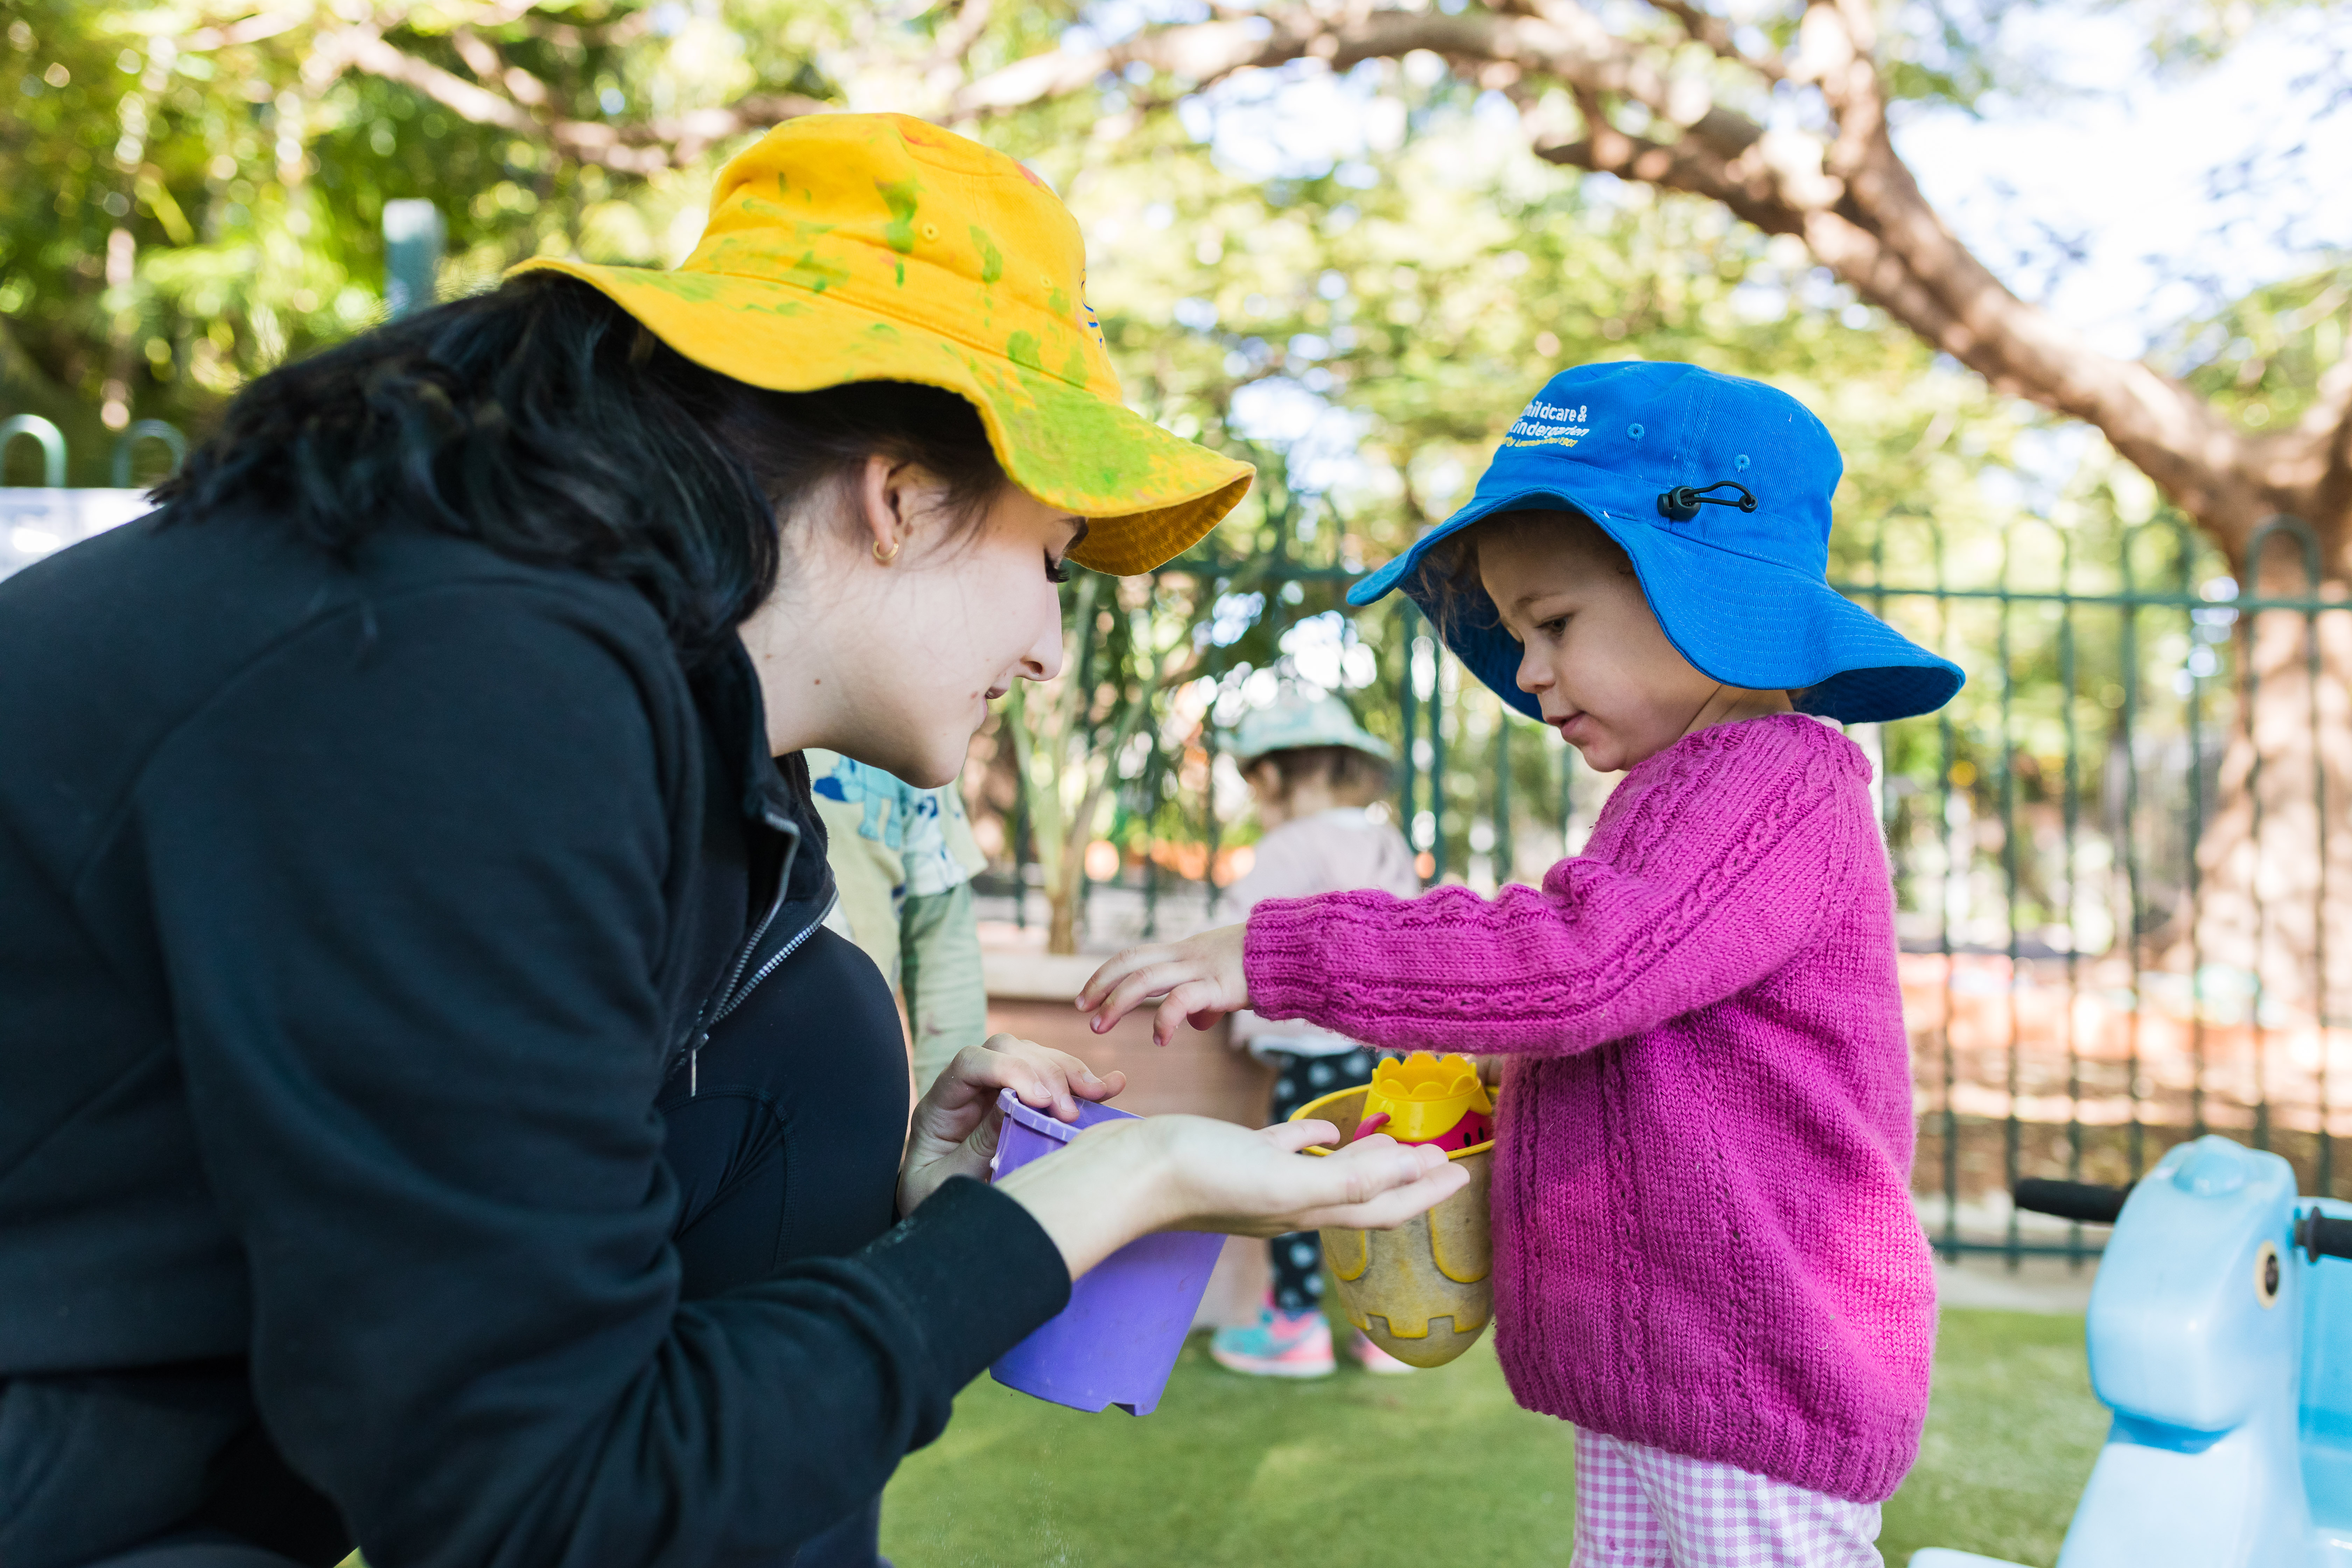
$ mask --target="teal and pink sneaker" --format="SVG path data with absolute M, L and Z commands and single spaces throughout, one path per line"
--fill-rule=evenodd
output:
M 1319 1310 L 1286 1312 L 1269 1301 L 1262 1310 L 1257 1324 L 1221 1328 L 1213 1335 L 1209 1352 L 1221 1366 L 1246 1375 L 1307 1379 L 1330 1375 L 1336 1367 L 1330 1327 Z

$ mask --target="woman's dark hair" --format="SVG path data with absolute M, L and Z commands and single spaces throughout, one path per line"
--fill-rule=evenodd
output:
M 1414 595 L 1433 608 L 1432 617 L 1444 635 L 1498 629 L 1499 615 L 1484 590 L 1479 570 L 1478 549 L 1480 542 L 1547 530 L 1562 534 L 1580 533 L 1622 575 L 1635 575 L 1631 559 L 1614 539 L 1581 513 L 1563 510 L 1527 510 L 1498 513 L 1477 522 L 1433 546 L 1415 576 Z
M 952 522 L 974 521 L 1005 481 L 975 408 L 957 395 L 919 384 L 869 381 L 800 395 L 765 391 L 698 366 L 666 346 L 598 290 L 567 276 L 535 274 L 396 321 L 259 379 L 241 393 L 180 472 L 154 491 L 169 523 L 237 506 L 276 513 L 297 535 L 347 560 L 373 533 L 417 527 L 477 541 L 509 557 L 574 568 L 635 586 L 651 603 L 689 666 L 707 657 L 770 595 L 785 563 L 778 520 L 823 485 L 846 478 L 872 453 L 919 463 L 945 483 Z
M 1276 799 L 1286 803 L 1301 784 L 1316 781 L 1327 785 L 1344 805 L 1364 805 L 1386 795 L 1391 781 L 1390 766 L 1376 756 L 1347 745 L 1319 745 L 1289 748 L 1270 752 L 1253 762 L 1244 775 L 1255 775 L 1260 767 L 1272 767 L 1276 775 L 1273 791 Z

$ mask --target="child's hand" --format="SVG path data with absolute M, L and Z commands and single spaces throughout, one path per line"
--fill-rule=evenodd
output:
M 1099 967 L 1075 1001 L 1078 1010 L 1093 1014 L 1089 1026 L 1099 1035 L 1154 995 L 1165 994 L 1152 1027 L 1155 1043 L 1164 1047 L 1172 1041 L 1180 1026 L 1189 1020 L 1195 1028 L 1206 1028 L 1218 1016 L 1250 1005 L 1244 969 L 1244 925 L 1237 924 L 1206 931 L 1178 942 L 1145 944 L 1124 951 Z
M 1024 1103 L 1066 1122 L 1076 1121 L 1077 1100 L 1108 1101 L 1126 1086 L 1125 1075 L 1116 1071 L 1102 1079 L 1076 1058 L 1001 1033 L 981 1046 L 963 1048 L 914 1109 L 901 1169 L 898 1209 L 909 1214 L 943 1182 L 956 1173 L 985 1180 L 999 1133 L 998 1090 L 1010 1087 Z

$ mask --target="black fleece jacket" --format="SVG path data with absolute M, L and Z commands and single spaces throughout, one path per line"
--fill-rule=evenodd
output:
M 681 1302 L 656 1093 L 710 1010 L 822 901 L 822 831 L 767 757 L 755 676 L 740 649 L 690 681 L 647 604 L 628 588 L 426 533 L 384 533 L 339 565 L 253 516 L 126 525 L 0 583 L 0 1563 L 59 1568 L 134 1542 L 192 1517 L 257 1432 L 339 1509 L 375 1567 L 771 1563 L 877 1491 L 902 1456 L 940 1432 L 955 1390 L 1064 1303 L 1068 1279 L 1048 1237 L 1009 1198 L 960 1181 L 866 1249 L 703 1301 Z

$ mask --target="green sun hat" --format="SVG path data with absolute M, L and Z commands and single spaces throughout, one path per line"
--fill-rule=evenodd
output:
M 1239 765 L 1245 770 L 1271 752 L 1336 745 L 1357 751 L 1386 763 L 1394 761 L 1394 750 L 1362 728 L 1343 701 L 1333 695 L 1309 699 L 1293 694 L 1247 714 L 1235 729 L 1230 749 Z

